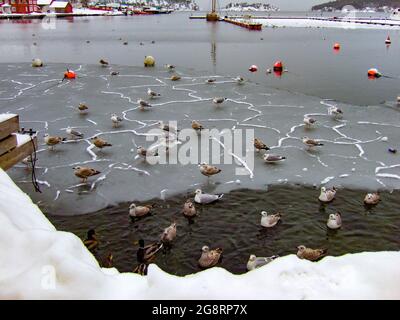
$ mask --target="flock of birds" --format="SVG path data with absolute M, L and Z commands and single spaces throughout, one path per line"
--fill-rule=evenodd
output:
M 137 253 L 137 260 L 139 264 L 134 271 L 140 274 L 146 274 L 148 264 L 152 263 L 162 248 L 167 248 L 173 244 L 177 234 L 177 223 L 174 222 L 163 230 L 158 241 L 145 245 L 144 240 L 140 238 Z M 182 214 L 189 218 L 193 218 L 197 213 L 195 204 L 206 205 L 223 199 L 223 194 L 211 194 L 203 193 L 201 189 L 196 189 L 193 201 L 189 198 L 183 205 Z M 210 249 L 205 244 L 202 248 L 198 264 L 202 268 L 210 268 L 216 266 L 221 260 L 223 249 L 219 248 Z M 260 139 L 255 137 L 254 142 L 255 152 L 260 153 L 264 150 L 263 158 L 266 163 L 278 163 L 286 160 L 285 156 L 267 152 L 271 149 Z M 297 257 L 315 262 L 327 254 L 327 249 L 321 248 L 313 249 L 300 244 L 297 248 Z M 247 270 L 253 270 L 274 261 L 279 256 L 275 255 L 268 257 L 258 257 L 251 254 L 247 263 Z M 260 224 L 263 228 L 274 228 L 282 219 L 282 213 L 269 214 L 262 210 Z M 84 166 L 73 166 L 75 176 L 85 182 L 91 177 L 102 173 L 96 169 Z M 132 202 L 129 208 L 129 215 L 133 220 L 149 215 L 154 208 L 150 206 L 138 206 Z M 318 199 L 323 203 L 329 203 L 333 201 L 338 190 L 334 187 L 330 188 L 322 187 Z M 199 165 L 200 173 L 208 178 L 218 174 L 222 171 L 219 167 L 203 163 Z M 59 144 L 66 141 L 66 137 L 54 136 L 45 133 L 44 141 L 51 151 Z M 329 215 L 326 225 L 330 229 L 339 229 L 342 225 L 342 219 L 341 212 Z M 89 250 L 94 250 L 98 247 L 99 243 L 94 229 L 90 229 L 84 242 Z M 110 143 L 98 136 L 90 137 L 90 142 L 100 150 L 107 147 L 113 147 Z M 157 124 L 165 134 L 166 142 L 170 140 L 170 134 L 180 131 L 161 121 Z M 150 150 L 138 145 L 136 154 L 143 159 L 158 155 L 157 151 Z M 324 146 L 319 140 L 304 136 L 301 141 L 308 149 Z M 379 193 L 368 193 L 363 200 L 366 205 L 376 205 L 380 200 Z M 343 117 L 343 111 L 336 106 L 329 106 L 328 114 L 337 119 Z M 68 126 L 65 133 L 72 139 L 83 139 L 84 135 Z M 306 129 L 312 128 L 318 121 L 306 114 L 303 120 Z M 138 99 L 138 110 L 144 111 L 152 107 L 149 101 Z M 117 128 L 124 119 L 113 113 L 110 118 L 113 127 Z M 191 126 L 197 133 L 205 128 L 199 121 L 193 120 Z M 211 100 L 218 107 L 228 99 L 224 97 L 216 97 Z M 149 99 L 157 98 L 162 95 L 148 88 L 147 95 Z M 89 109 L 85 104 L 81 103 L 77 108 L 82 115 L 87 114 Z M 237 77 L 233 80 L 240 85 L 246 81 L 241 77 Z M 112 266 L 113 255 L 107 256 L 107 266 Z M 180 80 L 180 76 L 175 74 L 170 77 L 171 82 Z M 103 59 L 99 61 L 102 66 L 108 66 L 108 62 Z M 166 65 L 167 70 L 174 70 L 176 66 Z M 208 79 L 205 83 L 214 83 L 216 79 Z M 119 75 L 113 71 L 111 75 Z

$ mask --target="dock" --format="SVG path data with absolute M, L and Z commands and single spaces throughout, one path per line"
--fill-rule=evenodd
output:
M 258 31 L 262 30 L 262 24 L 260 23 L 254 23 L 250 21 L 247 22 L 242 20 L 243 21 L 239 21 L 234 19 L 227 18 L 224 18 L 223 21 L 225 21 L 225 22 L 240 26 L 250 30 L 258 30 Z
M 15 114 L 0 114 L 0 168 L 6 171 L 25 158 L 33 154 L 35 149 L 37 146 L 37 140 L 36 135 L 25 134 L 20 132 L 19 116 Z

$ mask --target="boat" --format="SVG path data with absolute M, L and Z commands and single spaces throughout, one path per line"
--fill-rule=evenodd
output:
M 133 13 L 136 14 L 148 15 L 153 14 L 169 14 L 173 12 L 174 11 L 166 8 L 158 7 L 154 7 L 146 6 L 139 9 L 133 10 Z

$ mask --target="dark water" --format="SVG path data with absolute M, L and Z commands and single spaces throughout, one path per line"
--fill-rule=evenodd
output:
M 327 247 L 330 255 L 337 256 L 349 253 L 368 251 L 399 250 L 400 242 L 400 218 L 398 214 L 400 210 L 400 199 L 398 191 L 380 194 L 382 201 L 375 207 L 367 208 L 363 205 L 364 191 L 350 190 L 339 190 L 336 198 L 331 204 L 323 205 L 318 202 L 319 189 L 298 186 L 290 188 L 274 186 L 267 191 L 237 190 L 225 195 L 222 201 L 206 206 L 196 205 L 199 215 L 190 221 L 180 213 L 183 204 L 187 198 L 193 198 L 192 194 L 185 194 L 162 201 L 158 200 L 148 202 L 156 205 L 151 215 L 134 222 L 129 219 L 128 212 L 129 202 L 91 214 L 81 216 L 65 217 L 47 215 L 51 222 L 60 230 L 72 232 L 83 239 L 88 228 L 95 228 L 101 241 L 96 256 L 101 263 L 110 251 L 114 254 L 115 267 L 120 271 L 131 271 L 136 265 L 137 242 L 141 237 L 147 242 L 158 241 L 161 231 L 174 220 L 178 221 L 177 236 L 171 249 L 157 256 L 156 263 L 164 270 L 177 275 L 184 275 L 199 271 L 197 264 L 203 245 L 223 248 L 224 252 L 220 266 L 234 273 L 242 273 L 246 271 L 246 264 L 250 253 L 258 256 L 283 255 L 295 253 L 298 245 L 303 244 L 310 247 Z M 270 229 L 263 229 L 260 225 L 260 213 L 263 209 L 269 212 L 281 211 L 283 215 L 281 223 Z M 340 210 L 343 220 L 343 227 L 336 231 L 327 230 L 326 223 L 329 214 Z
M 393 99 L 399 94 L 400 70 L 398 59 L 400 53 L 399 30 L 374 30 L 311 28 L 265 28 L 260 32 L 252 32 L 227 23 L 208 23 L 203 20 L 189 20 L 190 13 L 174 13 L 170 15 L 119 17 L 93 17 L 57 19 L 54 29 L 44 29 L 41 20 L 16 20 L 10 21 L 0 20 L 0 62 L 29 62 L 32 58 L 39 57 L 46 62 L 73 63 L 95 63 L 101 58 L 107 58 L 111 63 L 138 66 L 142 65 L 143 57 L 150 54 L 155 56 L 159 65 L 169 63 L 188 68 L 232 75 L 243 74 L 265 86 L 298 92 L 321 97 L 327 97 L 353 104 L 370 105 Z M 265 75 L 265 70 L 271 67 L 276 60 L 282 60 L 290 72 L 281 78 Z M 365 74 L 370 67 L 376 67 L 388 75 L 396 79 L 382 78 L 377 81 L 369 81 Z M 257 64 L 261 70 L 255 74 L 250 74 L 247 70 L 251 64 Z M 342 49 L 339 54 L 335 54 L 332 49 L 334 41 L 341 43 Z M 384 42 L 389 34 L 392 38 L 392 44 L 388 49 Z M 128 41 L 129 45 L 123 45 L 123 41 Z M 307 13 L 311 16 L 319 13 Z M 283 11 L 279 15 L 287 15 Z

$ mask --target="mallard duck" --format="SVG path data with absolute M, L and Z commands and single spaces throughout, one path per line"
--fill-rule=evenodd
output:
M 88 248 L 88 250 L 92 251 L 98 248 L 99 243 L 96 232 L 94 229 L 89 229 L 87 233 L 87 238 L 83 241 L 84 245 Z
M 221 256 L 223 250 L 221 248 L 217 248 L 212 250 L 207 246 L 203 246 L 202 249 L 202 253 L 200 258 L 198 261 L 199 266 L 202 268 L 209 268 L 213 267 L 219 263 Z
M 133 271 L 133 273 L 136 273 L 143 276 L 147 275 L 148 268 L 148 264 L 142 263 L 141 262 L 138 266 L 137 265 Z
M 146 246 L 144 244 L 144 240 L 140 238 L 139 243 L 139 247 L 137 251 L 137 261 L 140 263 L 149 263 L 153 261 L 154 261 L 157 252 L 163 247 L 163 243 L 161 242 L 153 243 Z
M 114 258 L 112 253 L 110 253 L 106 256 L 103 266 L 105 268 L 113 268 L 113 258 Z
M 327 252 L 327 249 L 314 249 L 308 248 L 303 245 L 301 245 L 297 247 L 298 251 L 297 252 L 297 256 L 301 259 L 306 259 L 310 261 L 316 261 L 323 257 Z

